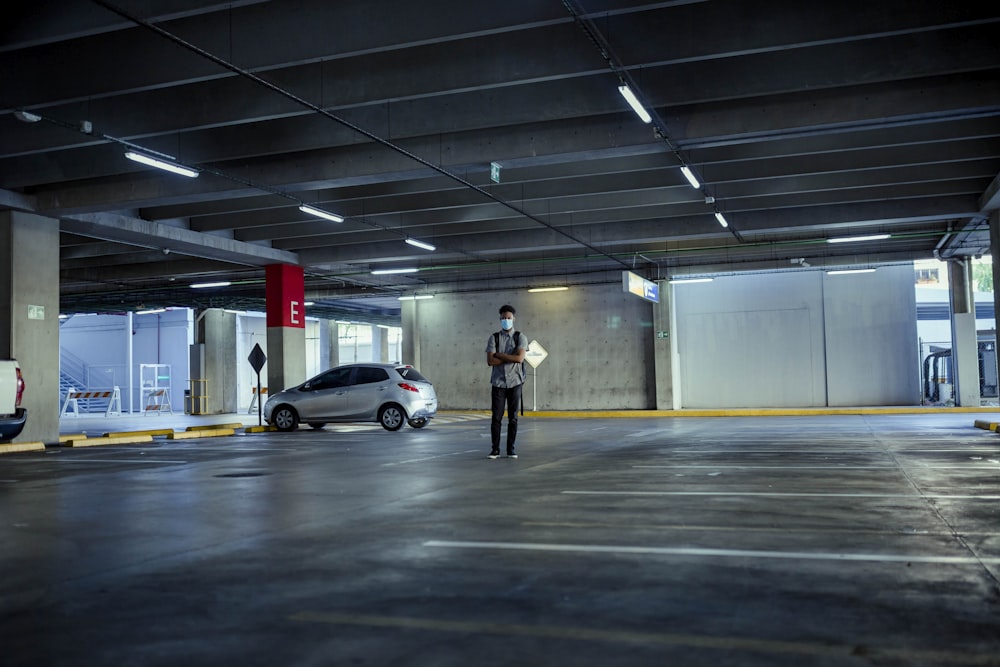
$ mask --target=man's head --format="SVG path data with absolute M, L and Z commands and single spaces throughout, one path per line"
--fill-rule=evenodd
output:
M 509 305 L 504 305 L 500 307 L 499 312 L 501 323 L 501 327 L 506 331 L 512 330 L 513 326 L 515 311 L 514 307 Z

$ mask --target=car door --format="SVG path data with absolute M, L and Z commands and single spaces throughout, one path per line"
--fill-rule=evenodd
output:
M 378 409 L 382 403 L 387 400 L 390 378 L 385 368 L 360 366 L 357 370 L 349 395 L 350 408 L 353 419 L 369 421 L 376 419 Z
M 332 369 L 310 380 L 301 387 L 295 405 L 302 422 L 334 421 L 350 418 L 349 393 L 354 367 Z

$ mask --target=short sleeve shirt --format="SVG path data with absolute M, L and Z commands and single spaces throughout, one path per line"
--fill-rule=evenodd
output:
M 523 384 L 525 380 L 524 372 L 522 363 L 505 363 L 500 365 L 491 367 L 492 372 L 491 379 L 491 385 L 497 387 L 513 387 Z M 495 344 L 495 335 L 489 336 L 486 349 L 486 353 L 498 352 L 505 354 L 513 354 L 518 348 L 528 349 L 528 344 L 526 336 L 522 332 L 513 332 L 499 331 L 499 349 Z M 513 337 L 517 333 L 517 340 Z

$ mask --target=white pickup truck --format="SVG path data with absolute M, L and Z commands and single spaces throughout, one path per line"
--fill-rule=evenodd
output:
M 7 442 L 18 436 L 23 429 L 26 422 L 27 412 L 21 405 L 25 385 L 18 362 L 14 360 L 0 360 L 0 442 Z

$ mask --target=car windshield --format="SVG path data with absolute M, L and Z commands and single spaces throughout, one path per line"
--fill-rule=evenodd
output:
M 407 366 L 396 367 L 396 371 L 405 379 L 415 382 L 422 382 L 430 384 L 430 381 L 420 374 L 415 368 Z

